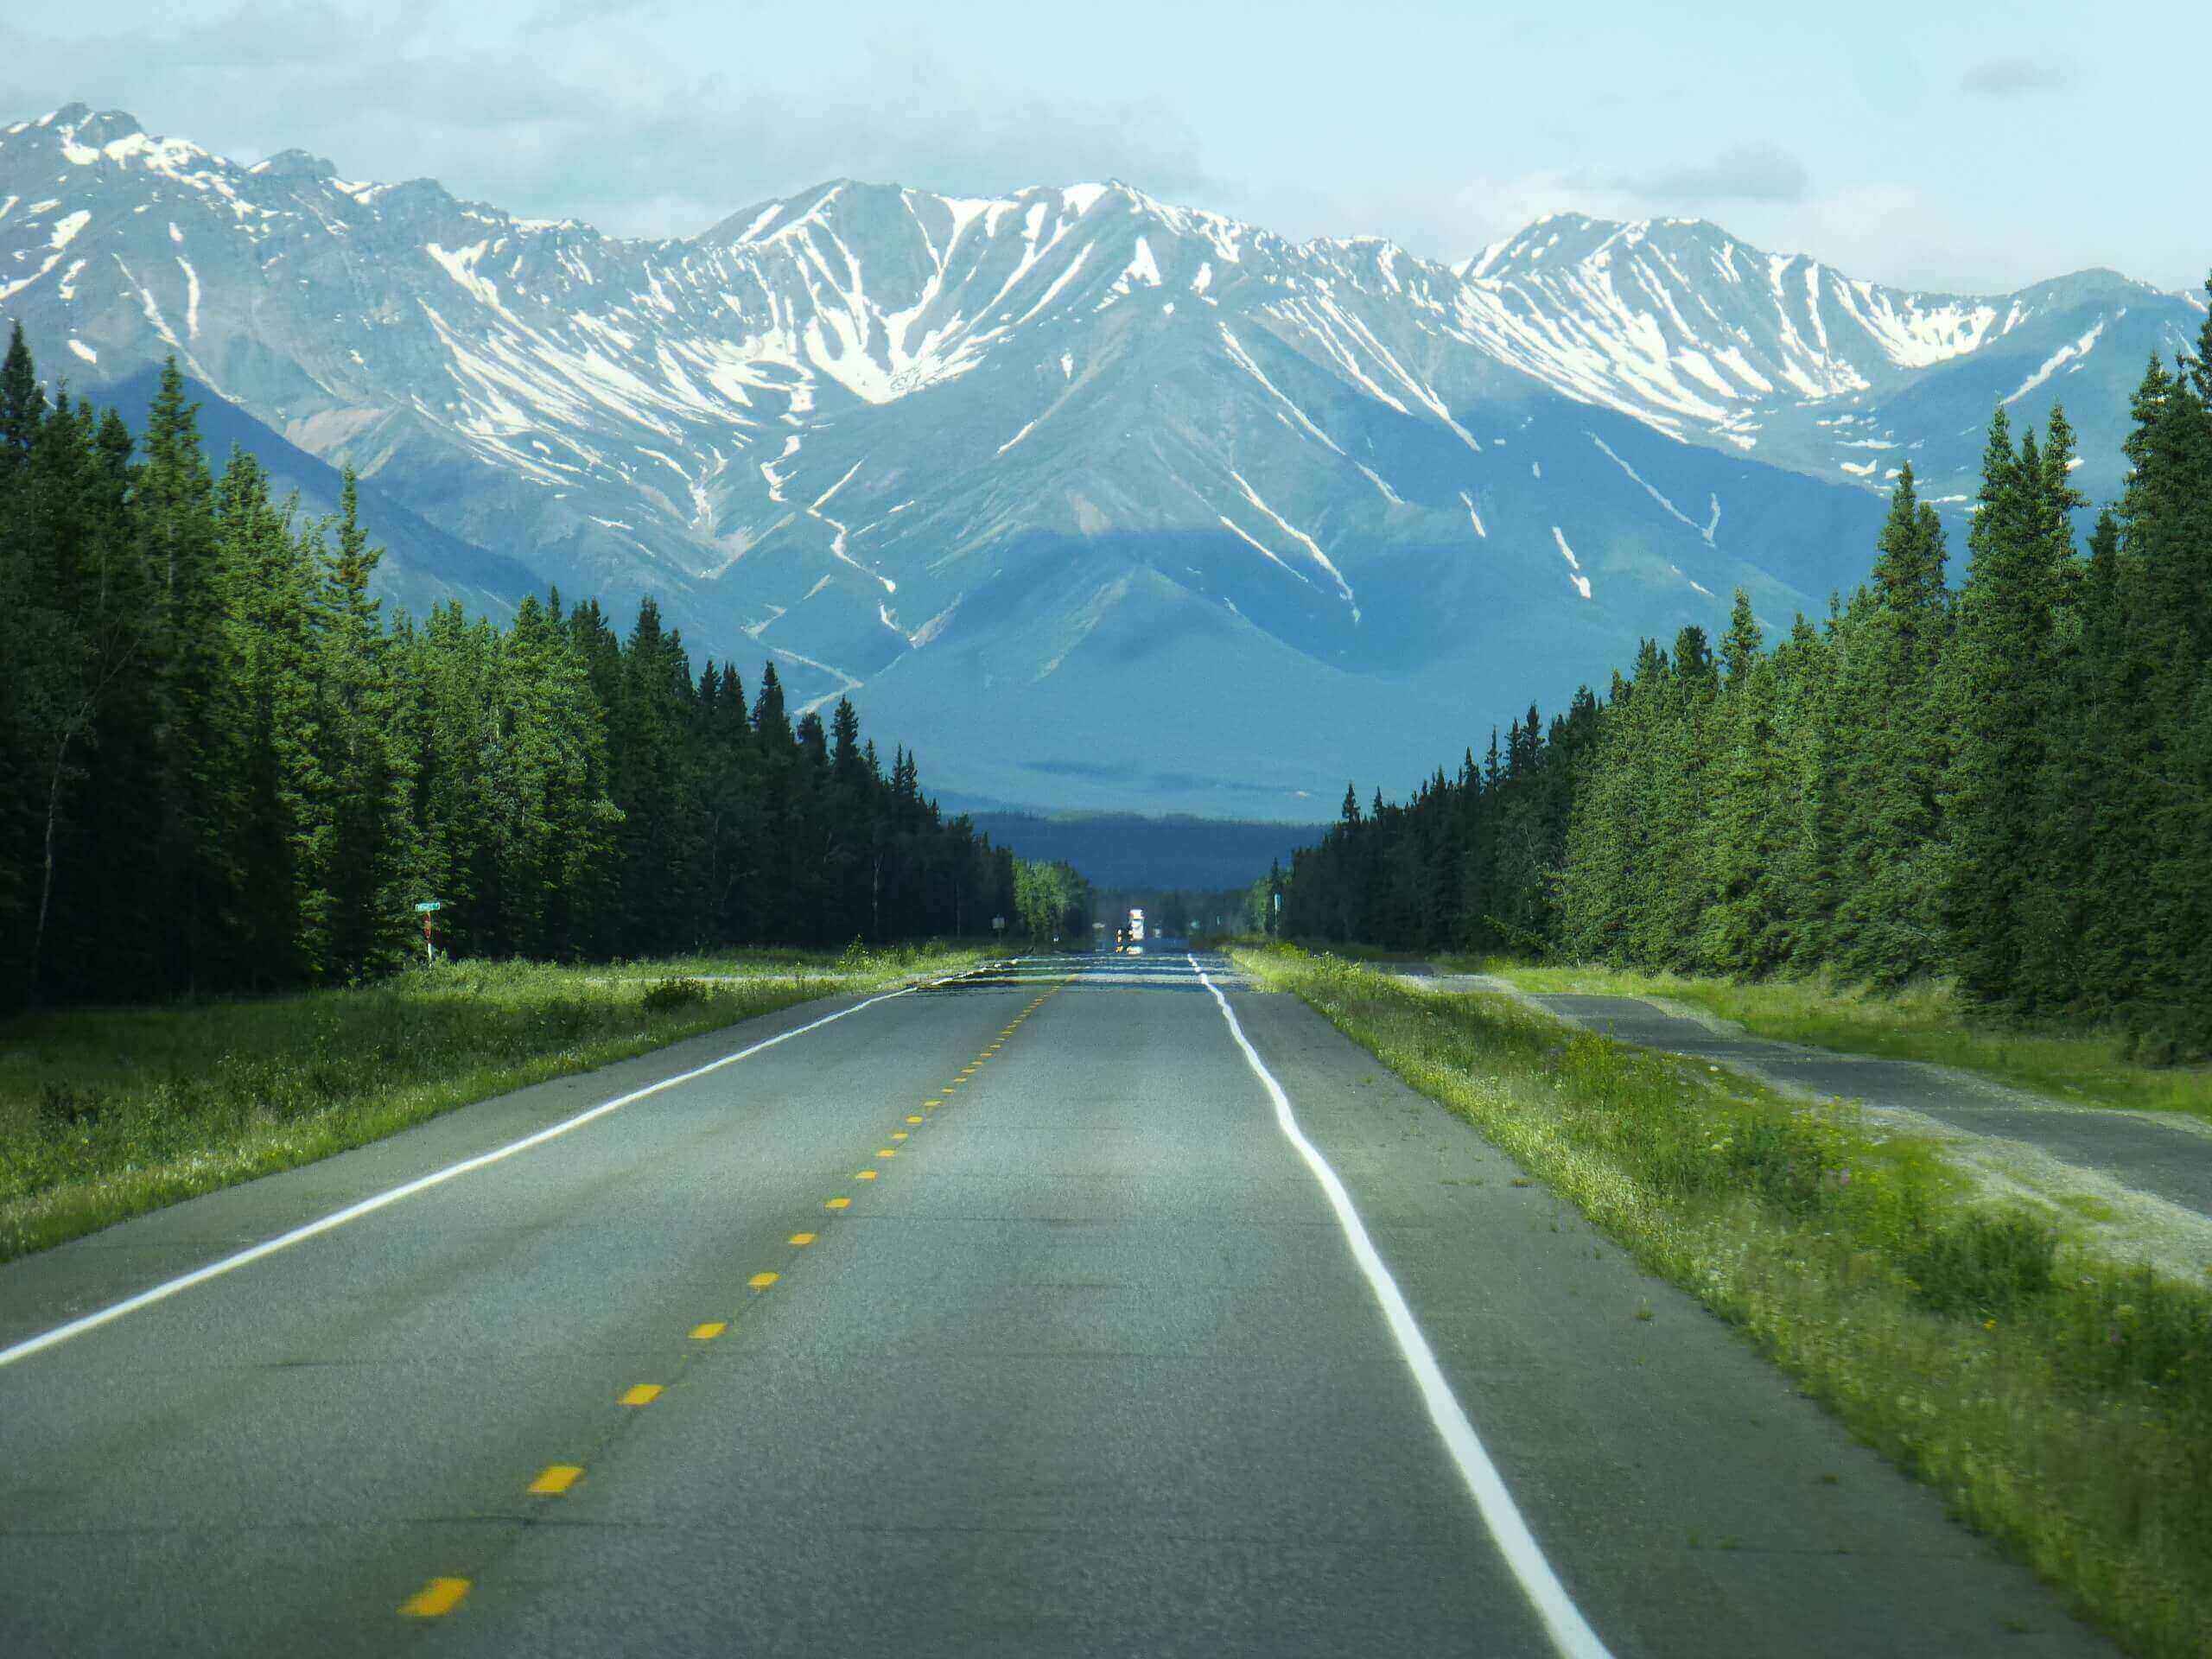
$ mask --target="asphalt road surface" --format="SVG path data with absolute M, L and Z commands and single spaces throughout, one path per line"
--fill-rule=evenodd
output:
M 1686 1299 L 1645 1276 L 1510 1163 L 1290 998 L 1243 988 L 1218 958 L 1036 960 L 891 998 L 832 1000 L 470 1108 L 369 1148 L 189 1203 L 0 1269 L 0 1655 L 2090 1655 L 2112 1650 Z
M 2202 1214 L 2212 1215 L 2212 1135 L 2197 1121 L 2180 1114 L 2072 1106 L 1997 1084 L 1955 1069 L 1916 1062 L 1879 1058 L 1720 1032 L 1637 997 L 1534 993 L 1524 999 L 1585 1027 L 1629 1043 L 1736 1065 L 1785 1085 L 1862 1102 L 1871 1106 L 1904 1108 L 1968 1134 L 2019 1141 L 2068 1162 L 2102 1172 L 2128 1185 Z

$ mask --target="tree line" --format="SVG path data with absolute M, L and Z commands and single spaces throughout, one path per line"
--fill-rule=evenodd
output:
M 1089 880 L 1065 861 L 1016 860 L 1014 913 L 1010 921 L 1036 945 L 1050 945 L 1055 941 L 1071 949 L 1088 949 L 1096 898 Z
M 1830 972 L 1876 986 L 1948 975 L 1968 1000 L 2000 1019 L 2108 1020 L 2139 1033 L 2148 1052 L 2201 1055 L 2212 1046 L 2212 318 L 2191 355 L 2151 363 L 2133 397 L 2126 488 L 2076 545 L 2073 435 L 2062 410 L 2017 436 L 2002 406 L 1992 419 L 1961 583 L 1948 585 L 1943 525 L 1902 468 L 1870 580 L 1816 624 L 1800 615 L 1771 646 L 1743 592 L 1720 640 L 1685 627 L 1669 651 L 1649 639 L 1601 700 L 1586 688 L 1546 726 L 1535 709 L 1401 804 L 1347 792 L 1339 823 L 1294 860 L 1282 911 L 1286 934 L 1414 949 L 1503 950 L 1646 969 L 1751 976 Z
M 115 411 L 42 389 L 18 325 L 0 369 L 0 997 L 127 1000 L 341 982 L 386 970 L 422 948 L 417 903 L 435 899 L 438 943 L 453 953 L 604 960 L 758 942 L 800 944 L 988 932 L 993 916 L 1015 914 L 1017 861 L 923 794 L 912 756 L 896 748 L 887 772 L 849 702 L 794 716 L 770 661 L 748 694 L 734 664 L 692 664 L 650 599 L 621 639 L 595 603 L 528 597 L 504 628 L 446 604 L 423 619 L 383 618 L 370 583 L 379 556 L 359 523 L 351 474 L 334 518 L 305 520 L 242 449 L 212 470 L 173 359 L 138 440 Z

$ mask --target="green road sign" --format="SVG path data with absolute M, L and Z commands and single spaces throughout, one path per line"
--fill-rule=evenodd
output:
M 442 908 L 442 901 L 435 899 L 417 903 L 415 907 L 417 912 L 426 913 L 435 912 Z

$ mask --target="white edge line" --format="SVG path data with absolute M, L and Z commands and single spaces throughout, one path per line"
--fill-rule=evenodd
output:
M 1569 1659 L 1611 1659 L 1608 1650 L 1577 1608 L 1544 1554 L 1455 1395 L 1394 1278 L 1379 1255 L 1344 1186 L 1324 1157 L 1300 1130 L 1286 1093 L 1262 1061 L 1223 994 L 1192 955 L 1186 960 L 1212 994 L 1243 1057 L 1274 1102 L 1278 1128 L 1300 1154 L 1327 1197 L 1355 1259 L 1378 1303 L 1438 1431 L 1472 1497 L 1485 1525 L 1560 1654 Z
M 22 1341 L 0 1351 L 1 1369 L 203 1283 L 341 1226 L 426 1190 L 545 1143 L 644 1098 L 736 1063 L 777 1045 L 915 989 L 911 986 L 878 995 L 759 1042 L 740 1051 L 608 1101 L 518 1140 L 432 1172 Z

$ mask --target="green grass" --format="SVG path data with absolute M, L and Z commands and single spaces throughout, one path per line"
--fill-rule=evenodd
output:
M 1424 995 L 1362 965 L 1278 950 L 1236 953 L 1248 972 L 1303 998 L 1412 1084 L 1461 1116 L 1657 1272 L 1736 1325 L 1867 1441 L 1941 1491 L 1959 1518 L 2001 1539 L 2082 1611 L 2138 1653 L 2160 1659 L 2212 1651 L 2212 1290 L 2099 1262 L 2032 1217 L 1980 1205 L 1925 1142 L 1872 1130 L 1849 1106 L 1801 1106 L 1734 1074 L 1563 1028 L 1505 996 Z
M 1750 982 L 1589 967 L 1537 967 L 1494 959 L 1450 961 L 1454 969 L 1491 973 L 1528 991 L 1664 996 L 1738 1023 L 1757 1036 L 1854 1052 L 1943 1064 L 2073 1103 L 2182 1112 L 2212 1122 L 2212 1066 L 2151 1064 L 2137 1056 L 2127 1036 L 2115 1032 L 2020 1030 L 1977 1023 L 1948 982 L 1920 983 L 1886 992 L 1820 979 Z
M 359 988 L 323 990 L 278 998 L 134 1009 L 73 1009 L 17 1017 L 0 1025 L 0 1261 L 48 1247 L 159 1206 L 364 1144 L 474 1100 L 617 1060 L 835 991 L 864 989 L 973 965 L 977 951 L 937 948 L 838 955 L 765 952 L 594 969 L 521 963 L 442 963 Z
M 886 956 L 856 944 L 841 953 L 791 948 L 760 948 L 702 953 L 642 961 L 619 961 L 579 969 L 588 978 L 658 979 L 672 976 L 766 978 L 799 975 L 831 982 L 849 973 L 865 976 L 875 972 L 880 960 L 897 958 L 896 947 Z

